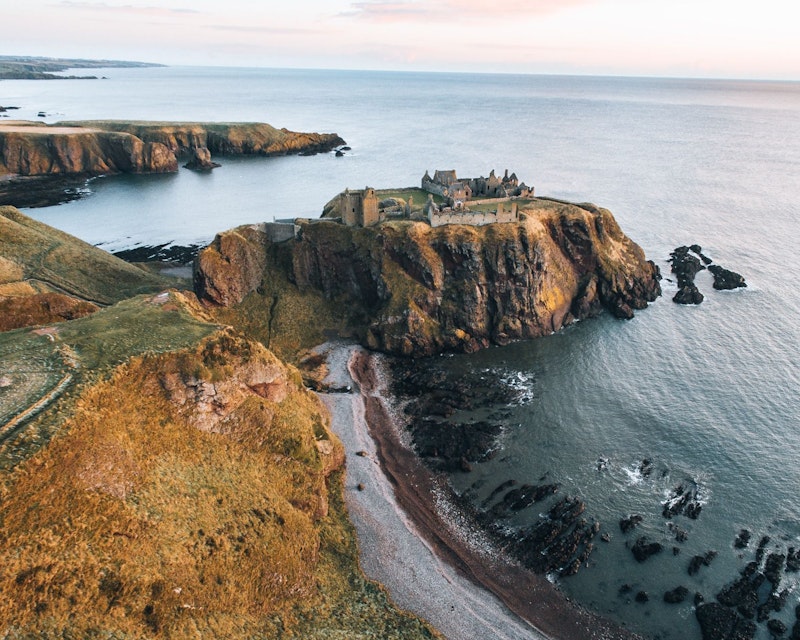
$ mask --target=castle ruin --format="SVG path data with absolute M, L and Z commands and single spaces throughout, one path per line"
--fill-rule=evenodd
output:
M 378 201 L 374 188 L 367 187 L 363 190 L 352 190 L 347 189 L 339 195 L 336 204 L 336 212 L 344 224 L 351 226 L 372 226 L 380 221 Z
M 511 200 L 533 197 L 534 190 L 518 180 L 516 174 L 505 171 L 503 178 L 498 178 L 493 169 L 487 177 L 459 179 L 455 170 L 436 170 L 432 178 L 427 170 L 421 181 L 422 190 L 428 193 L 428 199 L 422 209 L 413 207 L 412 195 L 407 202 L 391 196 L 380 202 L 374 188 L 367 187 L 362 190 L 346 189 L 327 205 L 323 218 L 339 220 L 347 226 L 369 227 L 383 221 L 405 219 L 428 220 L 433 227 L 449 224 L 481 225 L 519 221 L 518 203 Z M 433 198 L 438 195 L 439 205 Z
M 483 177 L 459 179 L 455 170 L 435 170 L 433 178 L 426 172 L 421 181 L 421 188 L 429 193 L 440 195 L 450 207 L 457 208 L 468 201 L 478 199 L 490 199 L 520 197 L 533 197 L 534 189 L 520 182 L 515 173 L 509 174 L 507 169 L 502 179 L 497 177 L 493 169 L 487 178 Z

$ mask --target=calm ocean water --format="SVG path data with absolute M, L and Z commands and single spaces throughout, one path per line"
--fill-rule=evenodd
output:
M 714 292 L 707 272 L 697 276 L 706 301 L 698 307 L 681 307 L 670 302 L 674 286 L 665 282 L 665 296 L 628 323 L 605 317 L 580 323 L 549 338 L 449 359 L 449 367 L 483 367 L 532 388 L 533 400 L 514 408 L 498 457 L 452 479 L 459 491 L 474 487 L 484 495 L 502 481 L 536 482 L 544 473 L 586 501 L 588 514 L 601 520 L 614 539 L 598 545 L 592 567 L 561 583 L 567 594 L 655 638 L 700 638 L 691 603 L 665 605 L 662 593 L 681 584 L 710 600 L 752 557 L 759 537 L 770 535 L 770 548 L 800 547 L 800 453 L 797 432 L 800 422 L 800 304 L 796 291 L 800 237 L 800 84 L 691 80 L 228 69 L 168 68 L 101 71 L 107 81 L 0 82 L 0 104 L 23 107 L 13 115 L 31 118 L 45 110 L 48 120 L 102 118 L 180 120 L 265 121 L 282 128 L 338 132 L 354 149 L 347 157 L 228 159 L 209 176 L 183 170 L 174 176 L 105 178 L 93 181 L 89 198 L 28 214 L 112 251 L 142 244 L 207 242 L 218 231 L 243 223 L 294 216 L 317 216 L 325 202 L 344 188 L 415 186 L 426 169 L 455 168 L 465 177 L 509 168 L 543 195 L 596 203 L 612 210 L 623 228 L 668 275 L 667 254 L 679 244 L 698 243 L 719 264 L 744 274 L 750 287 L 736 292 Z M 671 488 L 683 480 L 697 483 L 705 505 L 699 520 L 675 519 L 689 534 L 678 557 L 668 551 L 675 543 L 660 508 Z M 616 522 L 631 512 L 645 516 L 639 531 L 667 545 L 667 551 L 641 565 L 635 563 Z M 788 605 L 779 617 L 791 625 L 800 596 L 797 578 L 787 573 Z M 714 562 L 690 578 L 686 570 L 691 555 L 717 550 Z M 625 583 L 648 592 L 652 600 L 643 606 L 617 594 Z M 751 529 L 754 540 L 748 550 L 733 550 L 733 539 L 741 527 Z M 654 461 L 656 471 L 647 479 L 635 471 L 644 457 Z M 539 515 L 527 513 L 519 524 Z

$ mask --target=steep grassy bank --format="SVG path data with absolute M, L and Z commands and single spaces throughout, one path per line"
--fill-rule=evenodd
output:
M 172 290 L 127 298 L 80 319 L 0 333 L 0 589 L 0 635 L 11 638 L 164 637 L 275 638 L 279 637 L 428 638 L 436 634 L 424 623 L 397 610 L 378 586 L 365 580 L 358 567 L 355 538 L 342 501 L 343 449 L 329 430 L 327 412 L 316 396 L 304 388 L 299 371 L 286 365 L 262 345 L 214 322 L 191 294 Z M 26 274 L 39 274 L 46 267 L 52 281 L 74 285 L 76 291 L 124 297 L 124 288 L 113 293 L 113 279 L 131 276 L 129 292 L 160 283 L 131 266 L 41 225 L 31 225 L 17 212 L 5 212 L 16 241 L 2 246 L 2 266 L 14 286 L 26 286 Z

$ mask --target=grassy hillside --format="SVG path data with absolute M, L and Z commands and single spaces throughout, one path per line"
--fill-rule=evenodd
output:
M 436 635 L 425 623 L 396 609 L 379 586 L 366 580 L 358 567 L 356 540 L 343 503 L 343 449 L 329 429 L 328 413 L 315 395 L 304 388 L 299 371 L 284 364 L 264 346 L 216 323 L 190 294 L 172 290 L 127 298 L 82 318 L 28 329 L 0 332 L 0 630 L 0 637 L 15 638 L 428 638 Z M 0 263 L 6 290 L 54 286 L 109 300 L 158 285 L 158 279 L 12 211 L 1 210 Z M 95 268 L 97 283 L 87 276 Z
M 13 207 L 0 207 L 0 295 L 10 290 L 3 285 L 16 281 L 25 281 L 44 290 L 58 291 L 84 300 L 101 304 L 110 304 L 140 293 L 156 291 L 164 287 L 167 281 L 115 258 L 106 252 L 26 216 Z

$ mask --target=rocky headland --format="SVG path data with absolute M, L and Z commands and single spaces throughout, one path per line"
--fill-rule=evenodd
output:
M 257 315 L 263 333 L 289 322 L 285 315 L 302 299 L 315 310 L 305 322 L 316 327 L 327 322 L 334 328 L 356 336 L 368 348 L 398 355 L 425 356 L 448 350 L 470 352 L 487 346 L 550 334 L 578 319 L 590 317 L 606 310 L 621 318 L 632 318 L 635 309 L 643 309 L 660 294 L 658 267 L 646 259 L 642 250 L 622 232 L 609 211 L 589 205 L 575 205 L 535 199 L 526 206 L 520 222 L 485 226 L 449 225 L 433 228 L 425 222 L 395 221 L 360 229 L 328 221 L 297 221 L 295 237 L 283 242 L 271 242 L 268 225 L 252 225 L 221 233 L 198 257 L 195 264 L 195 292 L 209 306 L 231 308 L 226 317 L 240 316 L 253 326 Z M 296 325 L 304 322 L 297 313 L 290 321 Z
M 265 123 L 176 123 L 109 121 L 77 121 L 48 125 L 38 122 L 8 120 L 0 123 L 0 203 L 18 206 L 38 206 L 58 202 L 63 196 L 65 179 L 82 180 L 96 176 L 124 173 L 168 173 L 178 171 L 180 157 L 190 158 L 202 168 L 212 168 L 211 154 L 273 156 L 327 152 L 345 143 L 338 135 L 295 132 L 275 128 Z

